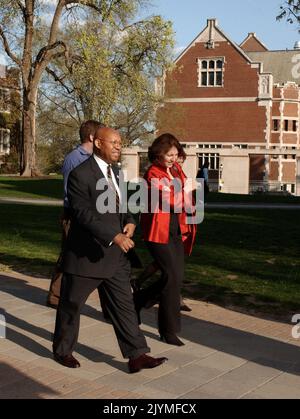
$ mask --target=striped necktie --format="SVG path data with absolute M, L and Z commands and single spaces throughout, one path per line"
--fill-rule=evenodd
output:
M 119 195 L 112 178 L 112 172 L 111 165 L 108 165 L 107 168 L 107 178 L 109 187 L 113 192 L 114 190 L 116 202 L 116 212 L 119 213 L 120 205 L 120 199 Z

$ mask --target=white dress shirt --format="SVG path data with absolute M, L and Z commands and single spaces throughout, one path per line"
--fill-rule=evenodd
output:
M 103 174 L 104 174 L 106 180 L 108 181 L 107 173 L 107 169 L 109 165 L 108 163 L 107 163 L 99 157 L 94 154 L 93 155 L 93 156 Z M 116 180 L 115 175 L 113 170 L 111 168 L 112 180 L 119 197 L 120 202 L 121 204 L 121 196 L 120 189 Z

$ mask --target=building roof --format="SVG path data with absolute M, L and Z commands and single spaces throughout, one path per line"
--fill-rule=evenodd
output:
M 230 43 L 248 62 L 252 62 L 246 52 L 238 45 L 233 41 L 219 28 L 217 18 L 213 18 L 211 19 L 207 19 L 207 25 L 202 32 L 199 33 L 195 39 L 191 42 L 189 46 L 183 50 L 175 60 L 175 64 L 189 51 L 191 47 L 194 47 L 198 43 L 205 43 L 222 42 L 226 41 Z
M 274 83 L 283 84 L 287 82 L 294 82 L 300 86 L 300 50 L 284 50 L 282 51 L 251 52 L 247 52 L 247 54 L 253 62 L 259 62 L 263 63 L 263 72 L 268 73 L 272 73 L 274 79 Z
M 250 32 L 246 38 L 240 45 L 240 46 L 245 52 L 252 51 L 261 52 L 268 51 L 268 49 L 263 43 L 256 35 L 256 33 L 252 32 Z
M 294 82 L 298 85 L 300 85 L 300 50 L 292 50 L 268 51 L 267 47 L 259 39 L 254 32 L 249 33 L 240 46 L 233 41 L 218 27 L 217 19 L 213 18 L 207 20 L 207 25 L 204 29 L 191 43 L 185 50 L 181 52 L 175 60 L 175 64 L 193 47 L 198 43 L 207 43 L 207 45 L 212 45 L 216 42 L 228 41 L 250 64 L 255 63 L 262 63 L 261 73 L 271 73 L 273 76 L 273 80 L 274 84 L 284 84 L 288 82 Z M 255 51 L 248 51 L 252 48 L 257 50 Z

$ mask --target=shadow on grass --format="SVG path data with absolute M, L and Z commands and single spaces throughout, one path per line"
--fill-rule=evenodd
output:
M 6 268 L 15 272 L 30 275 L 34 277 L 41 277 L 46 279 L 50 278 L 54 268 L 54 263 L 48 260 L 37 258 L 15 257 L 17 256 L 6 254 L 0 254 L 0 264 L 3 264 Z
M 208 194 L 206 201 L 209 203 L 242 203 L 268 203 L 266 204 L 272 203 L 276 204 L 279 203 L 296 204 L 300 203 L 300 198 L 292 195 L 283 195 L 285 194 L 277 195 L 268 194 L 264 193 L 251 195 L 228 194 L 218 193 L 214 193 L 212 192 Z
M 63 184 L 62 179 L 52 178 L 32 179 L 18 178 L 17 179 L 0 177 L 0 182 L 2 191 L 0 196 L 13 196 L 17 198 L 20 197 L 26 197 L 26 195 L 30 195 L 32 197 L 44 197 L 50 199 L 56 199 L 61 200 L 63 197 Z
M 206 210 L 204 222 L 198 228 L 197 244 L 201 246 L 206 245 L 211 247 L 218 246 L 226 247 L 230 251 L 237 251 L 242 250 L 247 251 L 262 252 L 266 255 L 269 251 L 273 255 L 282 255 L 299 257 L 299 243 L 300 225 L 294 221 L 300 217 L 300 211 L 295 211 L 292 216 L 279 210 Z
M 188 298 L 213 304 L 230 310 L 266 320 L 271 320 L 283 322 L 289 324 L 291 323 L 292 316 L 296 313 L 300 312 L 300 302 L 298 303 L 288 301 L 283 303 L 280 299 L 266 297 L 258 293 L 236 293 L 230 287 L 201 284 L 184 284 L 183 289 L 183 296 Z

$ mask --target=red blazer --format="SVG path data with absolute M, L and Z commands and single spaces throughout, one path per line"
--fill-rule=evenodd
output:
M 183 192 L 175 192 L 174 187 L 168 188 L 167 186 L 159 185 L 153 186 L 158 188 L 158 193 L 160 197 L 160 203 L 153 205 L 152 212 L 151 211 L 151 195 L 150 190 L 151 184 L 155 183 L 155 179 L 161 181 L 165 179 L 171 182 L 171 179 L 167 173 L 166 169 L 162 167 L 153 164 L 147 171 L 144 177 L 148 184 L 149 192 L 148 196 L 149 202 L 148 213 L 141 213 L 141 226 L 143 239 L 146 241 L 163 244 L 169 244 L 169 238 L 170 212 L 165 211 L 161 204 L 164 202 L 168 202 L 171 210 L 178 205 L 180 205 L 182 212 L 178 216 L 179 224 L 186 254 L 191 254 L 196 234 L 196 225 L 191 225 L 187 224 L 186 219 L 187 215 L 184 208 L 184 202 L 186 207 L 192 204 L 187 202 L 188 197 L 183 194 Z M 171 171 L 174 178 L 179 178 L 183 185 L 186 177 L 180 165 L 175 163 Z

